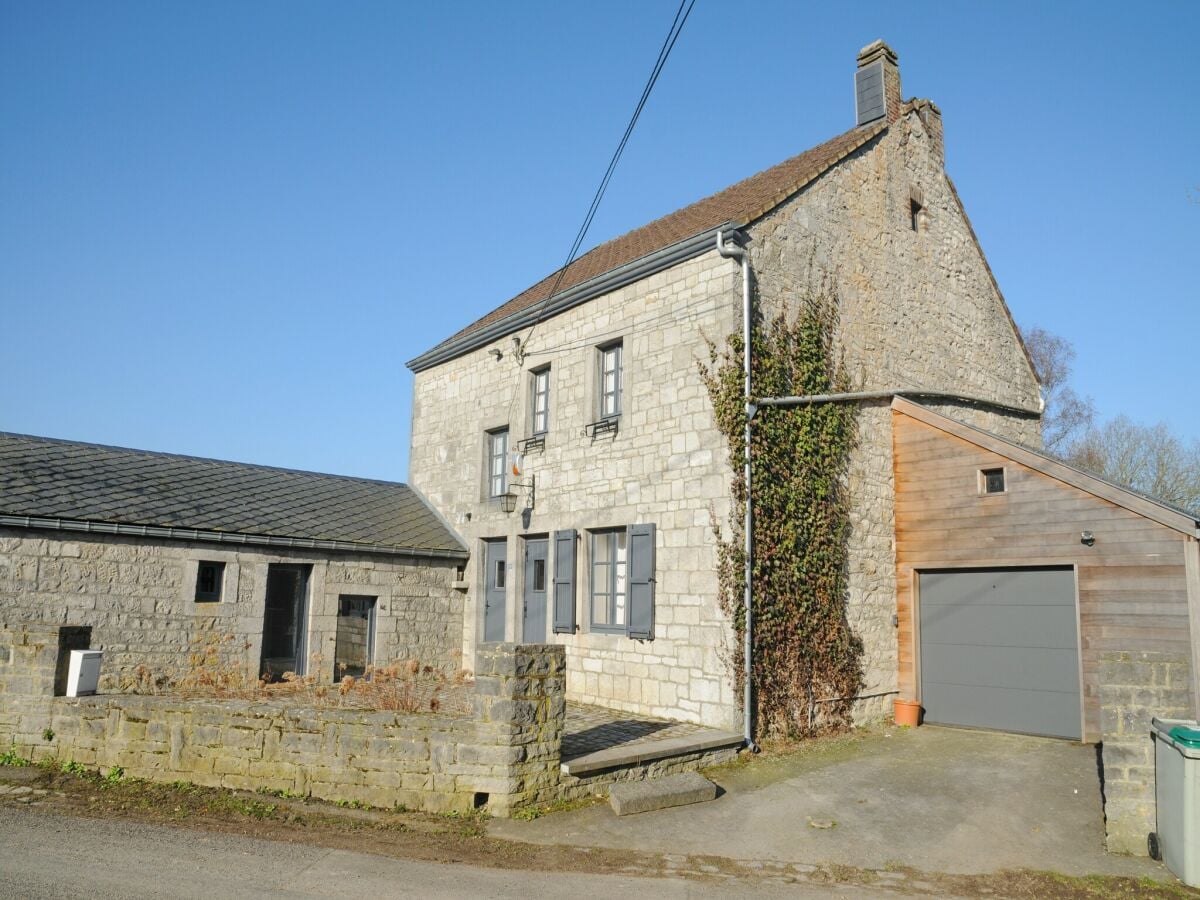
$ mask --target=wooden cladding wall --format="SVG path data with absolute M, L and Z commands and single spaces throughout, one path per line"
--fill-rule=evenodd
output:
M 914 620 L 915 571 L 937 568 L 1076 565 L 1083 681 L 1084 741 L 1098 740 L 1101 732 L 1099 695 L 1100 655 L 1107 651 L 1191 651 L 1184 549 L 1191 539 L 1179 532 L 893 409 L 899 670 L 901 696 L 916 697 L 918 664 Z M 1006 491 L 997 495 L 981 493 L 980 470 L 999 467 L 1005 469 Z M 1094 546 L 1083 545 L 1081 531 L 1094 533 Z

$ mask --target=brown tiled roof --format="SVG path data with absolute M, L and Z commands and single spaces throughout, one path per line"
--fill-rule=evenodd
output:
M 728 222 L 744 225 L 760 217 L 790 197 L 814 179 L 887 129 L 886 119 L 871 126 L 852 129 L 826 142 L 735 184 L 719 192 L 596 247 L 570 264 L 556 288 L 561 292 L 690 237 Z M 438 345 L 430 354 L 491 324 L 528 309 L 546 300 L 559 275 L 556 271 Z

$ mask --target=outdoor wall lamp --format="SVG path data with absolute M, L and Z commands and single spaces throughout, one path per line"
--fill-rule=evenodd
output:
M 500 349 L 496 348 L 492 348 L 487 352 L 491 355 L 498 361 L 502 359 L 503 353 Z
M 526 510 L 531 510 L 535 507 L 536 487 L 536 476 L 531 474 L 527 483 L 510 482 L 509 486 L 510 490 L 501 496 L 501 507 L 506 514 L 515 511 L 517 504 L 517 494 L 510 488 L 522 488 L 526 490 Z
M 1086 530 L 1081 532 L 1081 543 L 1089 547 L 1093 546 L 1095 543 L 1095 537 L 1092 531 Z

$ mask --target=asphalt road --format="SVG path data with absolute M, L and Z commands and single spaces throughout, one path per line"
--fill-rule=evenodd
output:
M 558 873 L 529 873 L 419 862 L 179 828 L 141 824 L 127 821 L 66 817 L 35 808 L 8 807 L 0 815 L 0 896 L 36 900 L 47 898 L 171 898 L 203 900 L 231 897 L 321 898 L 325 897 L 520 898 L 580 897 L 713 898 L 747 897 L 791 898 L 899 896 L 887 890 L 865 891 L 860 885 L 834 889 L 799 884 L 698 881 Z

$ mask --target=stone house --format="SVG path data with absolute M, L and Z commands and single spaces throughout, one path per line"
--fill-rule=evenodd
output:
M 223 650 L 229 664 L 248 667 L 250 677 L 309 671 L 329 682 L 337 671 L 352 673 L 370 663 L 414 658 L 447 671 L 460 668 L 462 594 L 453 588 L 468 554 L 456 536 L 412 488 L 399 484 L 0 433 L 0 626 L 25 622 L 90 626 L 93 645 L 105 651 L 101 688 L 108 690 L 182 671 L 196 638 L 231 635 Z
M 719 727 L 737 727 L 742 714 L 727 661 L 734 651 L 731 625 L 719 608 L 713 521 L 727 521 L 732 481 L 730 461 L 698 371 L 708 346 L 742 330 L 742 271 L 726 242 L 735 237 L 752 275 L 758 312 L 765 318 L 791 309 L 816 286 L 832 288 L 840 304 L 839 344 L 858 391 L 859 443 L 851 460 L 850 624 L 864 644 L 865 685 L 855 708 L 859 719 L 882 718 L 900 693 L 922 699 L 920 615 L 913 615 L 913 583 L 928 566 L 898 557 L 899 505 L 909 445 L 898 439 L 896 397 L 920 401 L 922 414 L 987 437 L 993 448 L 1040 447 L 1041 392 L 1032 364 L 945 166 L 941 112 L 929 100 L 902 100 L 897 56 L 878 41 L 857 55 L 855 126 L 830 140 L 704 199 L 602 244 L 410 361 L 414 383 L 410 481 L 457 530 L 471 551 L 461 586 L 467 592 L 461 646 L 466 662 L 485 640 L 552 641 L 566 646 L 569 699 Z M 1017 591 L 1038 591 L 1034 570 L 1047 564 L 1068 569 L 1071 622 L 1071 659 L 1087 659 L 1087 678 L 1076 676 L 1072 736 L 1096 740 L 1100 727 L 1100 649 L 1143 650 L 1155 643 L 1148 621 L 1165 607 L 1140 599 L 1137 572 L 1119 611 L 1133 622 L 1124 633 L 1100 611 L 1080 617 L 1079 522 L 1083 505 L 1069 502 L 988 531 L 986 523 L 970 522 L 982 541 L 1004 543 L 1003 526 L 1025 530 L 1024 551 L 978 556 L 976 563 L 1016 577 Z M 1169 593 L 1171 646 L 1193 649 L 1200 585 L 1187 582 L 1198 533 L 1177 510 L 1169 521 L 1171 566 L 1156 587 Z M 986 471 L 1017 472 L 1017 464 L 993 461 L 955 479 L 935 479 L 919 499 L 953 494 L 997 512 Z M 1003 682 L 1028 667 L 1031 653 L 1007 653 L 996 684 L 977 684 L 977 693 L 1022 706 L 1033 689 Z M 1158 514 L 1131 494 L 1097 494 L 1093 482 L 1078 481 L 1102 506 L 1121 497 L 1136 519 Z M 1031 549 L 1049 535 L 1077 537 L 1049 561 Z M 1037 732 L 1037 722 L 1007 721 L 997 716 L 968 724 Z M 968 553 L 948 551 L 938 566 L 965 569 Z M 968 603 L 964 580 L 952 580 L 954 610 Z M 949 543 L 953 520 L 935 538 Z M 1052 466 L 1030 479 L 1061 476 Z
M 1200 715 L 1200 517 L 1073 469 L 1040 453 L 1040 388 L 1027 353 L 945 167 L 941 112 L 929 100 L 902 100 L 897 56 L 880 41 L 858 54 L 854 128 L 700 201 L 601 245 L 409 362 L 414 378 L 410 486 L 0 433 L 0 643 L 30 648 L 14 636 L 81 625 L 105 652 L 105 689 L 178 668 L 193 640 L 203 634 L 234 634 L 233 652 L 253 675 L 310 670 L 323 679 L 397 657 L 494 676 L 499 656 L 542 658 L 559 714 L 563 659 L 566 699 L 725 730 L 742 720 L 732 671 L 733 627 L 719 607 L 714 522 L 727 522 L 734 475 L 699 370 L 710 345 L 742 330 L 744 283 L 763 318 L 793 311 L 814 290 L 829 290 L 839 301 L 838 347 L 854 381 L 859 434 L 850 464 L 849 623 L 863 645 L 864 684 L 854 709 L 860 720 L 882 718 L 898 696 L 920 701 L 927 721 L 1101 742 L 1110 847 L 1137 851 L 1153 821 L 1152 715 Z M 12 683 L 28 681 L 13 650 L 3 662 Z M 509 772 L 502 796 L 537 793 Z M 548 748 L 535 778 L 549 777 L 560 750 Z M 509 758 L 488 733 L 479 753 Z M 481 647 L 501 641 L 538 647 Z

